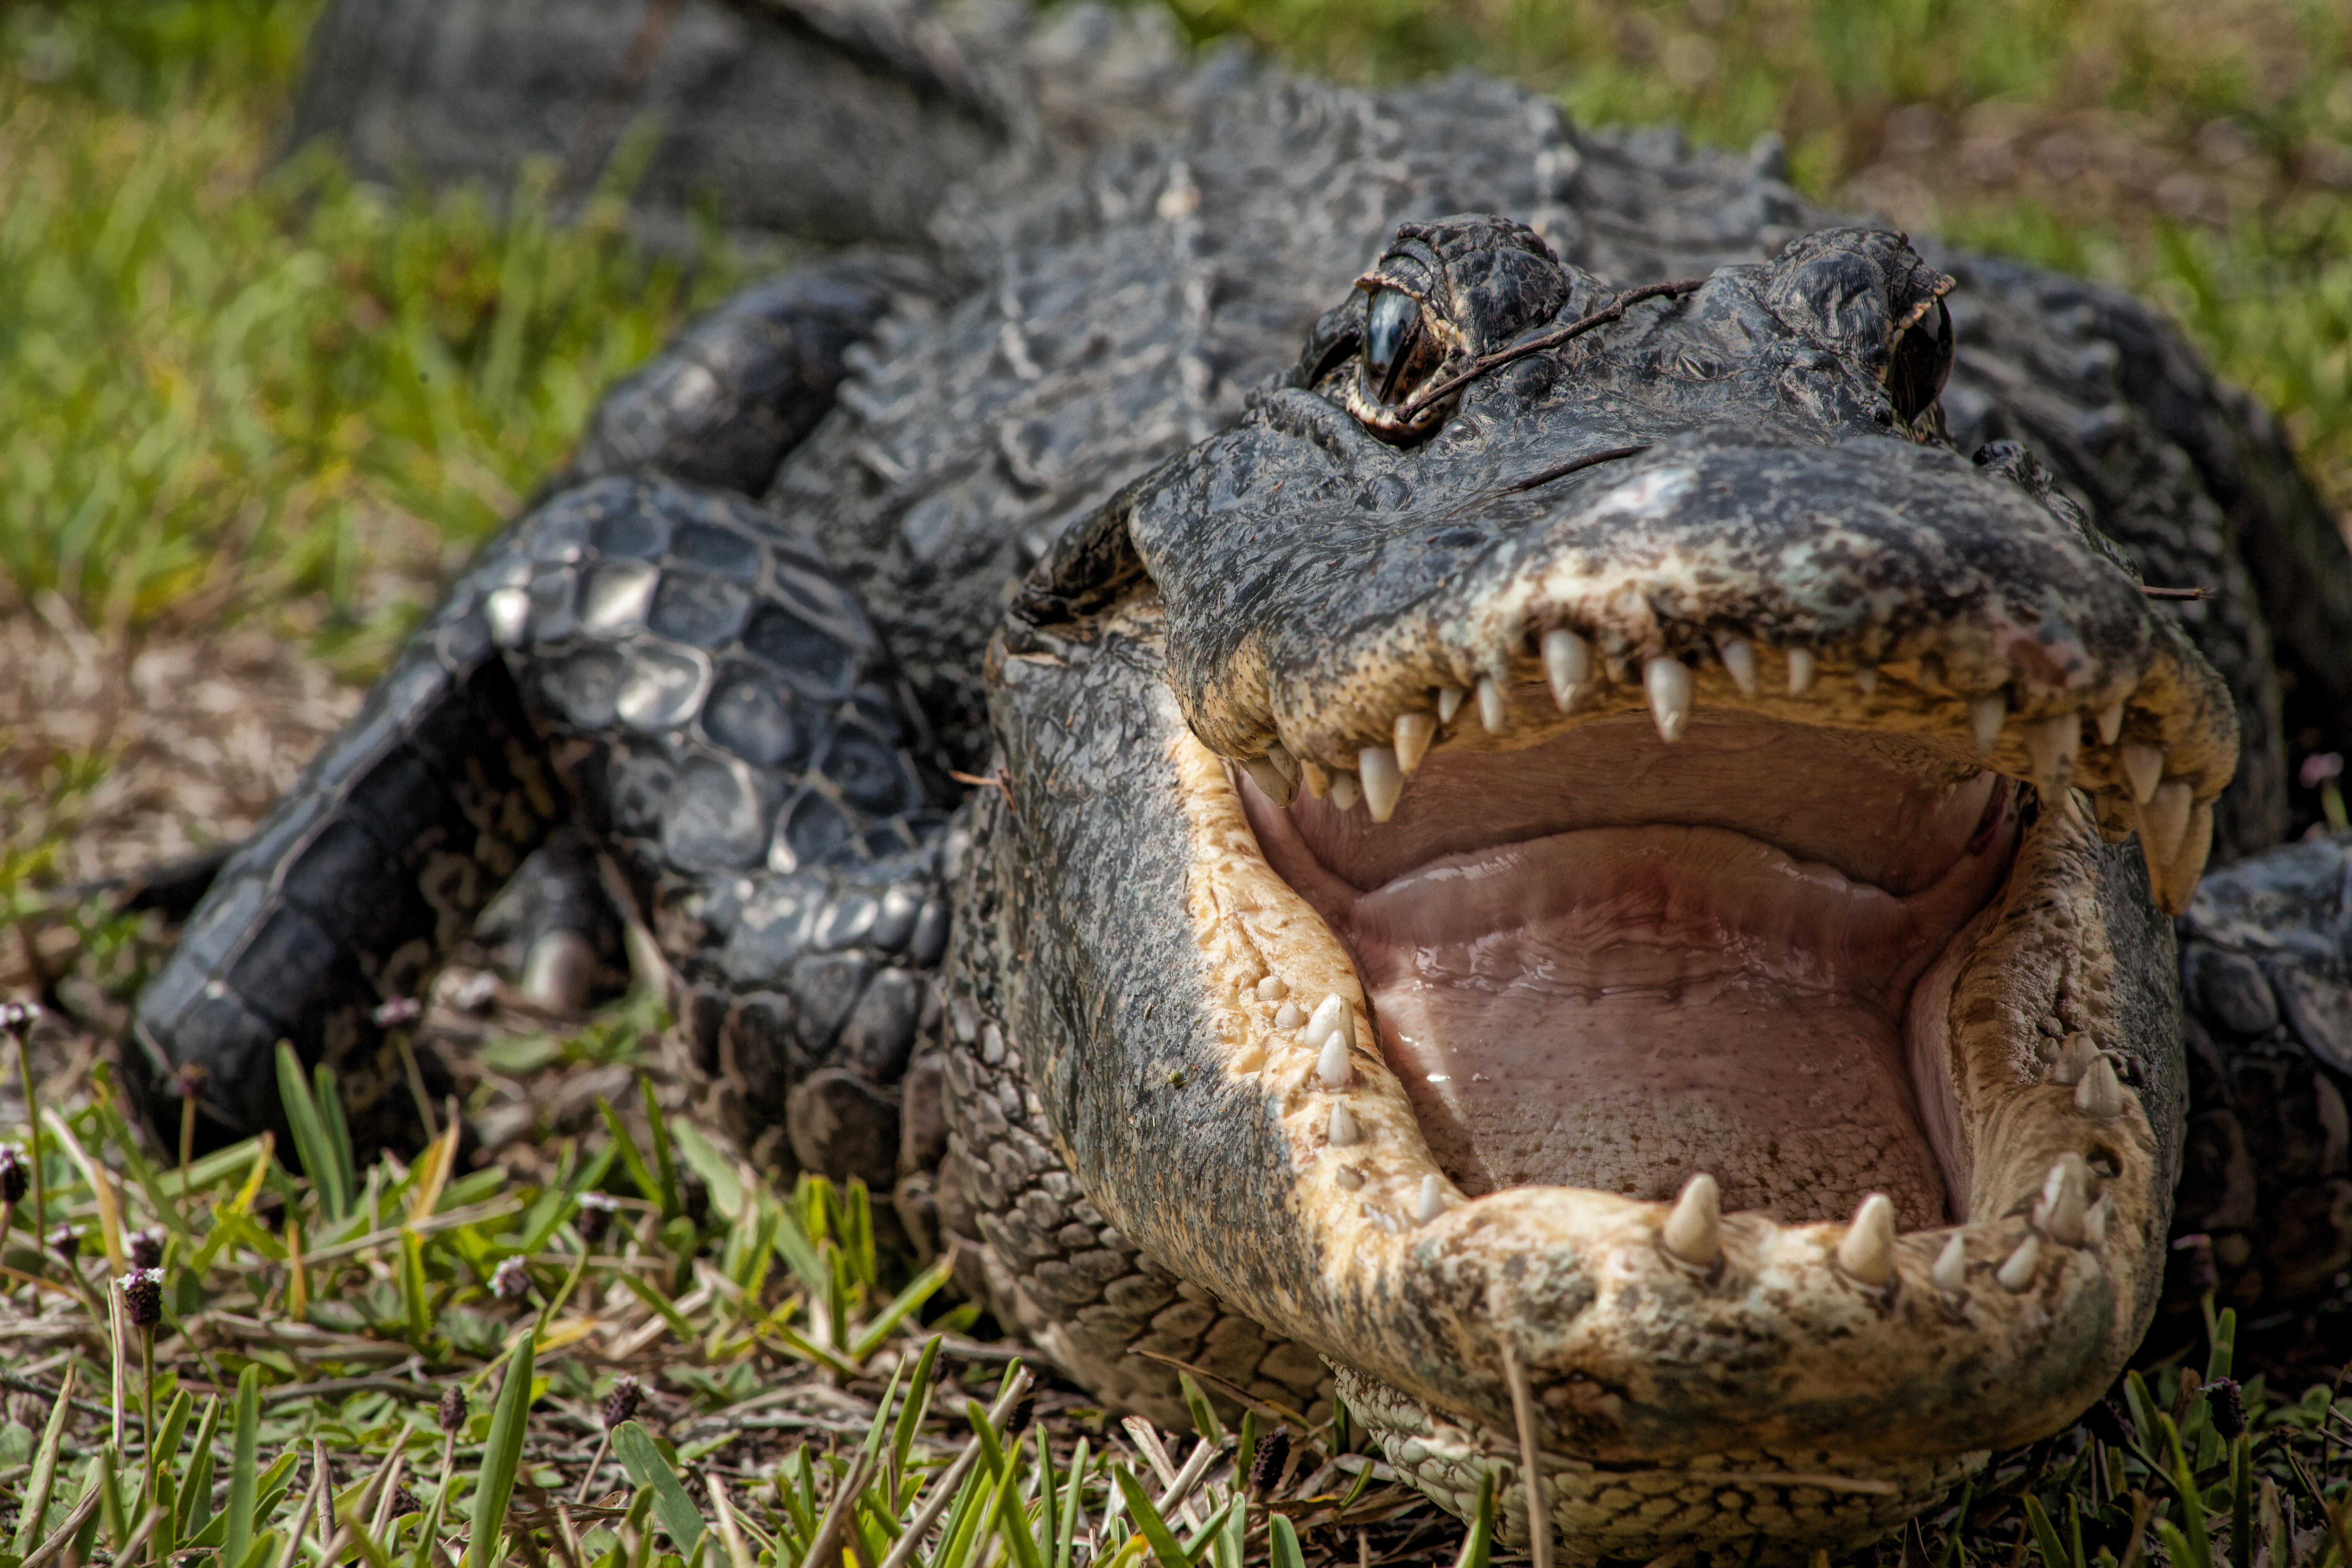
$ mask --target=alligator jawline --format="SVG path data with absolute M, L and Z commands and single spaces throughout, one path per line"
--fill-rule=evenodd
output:
M 1778 724 L 1703 720 L 1672 745 L 1630 717 L 1517 752 L 1433 757 L 1389 824 L 1302 795 L 1286 812 L 1243 784 L 1253 826 L 1274 870 L 1311 902 L 1354 957 L 1388 1065 L 1403 1085 L 1441 1170 L 1467 1194 L 1526 1185 L 1571 1186 L 1665 1201 L 1701 1170 L 1717 1180 L 1726 1209 L 1765 1211 L 1782 1223 L 1844 1218 L 1873 1191 L 1887 1194 L 1905 1229 L 1967 1215 L 1966 1173 L 1948 1137 L 1957 1100 L 1938 1019 L 1908 1005 L 1918 980 L 2000 888 L 2017 844 L 2016 788 L 1994 773 L 1927 755 L 1897 769 L 1833 732 Z
M 2147 1263 L 2167 1216 L 2159 1151 L 2137 1094 L 2093 1047 L 2120 1026 L 2105 994 L 2115 968 L 2097 906 L 2102 846 L 2080 811 L 2028 813 L 2017 822 L 2008 876 L 1908 988 L 1909 1041 L 1948 1063 L 1955 1101 L 1919 1108 L 1950 1191 L 1950 1216 L 1915 1229 L 1880 1201 L 1838 1221 L 1723 1211 L 1717 1184 L 1700 1177 L 1666 1201 L 1554 1184 L 1467 1193 L 1442 1166 L 1406 1089 L 1380 1050 L 1359 972 L 1339 932 L 1270 860 L 1244 804 L 1251 775 L 1179 728 L 1167 741 L 1191 843 L 1190 918 L 1212 981 L 1216 1057 L 1272 1117 L 1293 1227 L 1283 1246 L 1311 1260 L 1306 1294 L 1234 1278 L 1216 1287 L 1257 1320 L 1323 1352 L 1390 1439 L 1440 1425 L 1466 1445 L 1456 1458 L 1510 1451 L 1514 1401 L 1504 1369 L 1513 1354 L 1527 1367 L 1540 1441 L 1567 1466 L 1690 1466 L 1736 1451 L 1767 1470 L 1795 1451 L 1873 1489 L 1896 1520 L 1951 1479 L 1950 1463 L 2047 1432 L 2105 1386 L 2137 1339 L 2153 1300 Z M 1858 738 L 1901 754 L 1948 750 L 1956 779 L 1979 776 L 1969 752 L 1913 732 Z M 2038 1023 L 2072 996 L 2089 1027 L 2054 1059 Z M 1625 712 L 1612 696 L 1570 716 L 1572 731 Z M 1405 791 L 1438 800 L 1437 753 Z M 1132 610 L 1132 635 L 1158 642 L 1156 609 Z M 1544 721 L 1520 731 L 1522 750 L 1561 733 Z M 1496 734 L 1479 752 L 1509 750 L 1513 735 Z

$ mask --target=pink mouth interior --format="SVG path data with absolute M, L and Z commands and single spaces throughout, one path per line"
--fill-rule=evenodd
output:
M 1995 773 L 1895 765 L 1875 737 L 1743 721 L 1695 721 L 1681 742 L 1664 744 L 1645 718 L 1592 722 L 1557 741 L 1512 753 L 1431 756 L 1386 825 L 1303 795 L 1286 811 L 1243 782 L 1251 821 L 1273 868 L 1314 905 L 1354 956 L 1390 1065 L 1404 1084 L 1438 1163 L 1468 1194 L 1522 1184 L 1562 1184 L 1663 1200 L 1702 1169 L 1717 1177 L 1726 1210 L 1760 1209 L 1787 1223 L 1847 1217 L 1864 1194 L 1885 1192 L 1906 1229 L 1959 1218 L 1958 1183 L 1922 1127 L 1922 1100 L 1948 1125 L 1949 1081 L 1915 1083 L 1908 1061 L 1941 1061 L 1940 1042 L 1906 1041 L 1905 1020 L 1913 985 L 2005 879 L 2018 834 L 2011 785 Z

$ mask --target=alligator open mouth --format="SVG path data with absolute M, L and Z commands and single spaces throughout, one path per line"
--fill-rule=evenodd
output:
M 1918 981 L 1996 893 L 2010 867 L 2019 829 L 2016 786 L 1994 773 L 1920 747 L 1892 757 L 1867 734 L 1727 720 L 1694 721 L 1675 744 L 1636 718 L 1602 721 L 1522 752 L 1432 757 L 1387 825 L 1304 795 L 1286 812 L 1248 785 L 1251 821 L 1274 868 L 1311 903 L 1353 955 L 1388 1064 L 1404 1088 L 1441 1170 L 1466 1194 L 1541 1184 L 1670 1200 L 1695 1173 L 1712 1175 L 1726 1209 L 1763 1211 L 1784 1222 L 1845 1218 L 1873 1191 L 1887 1194 L 1904 1228 L 1926 1228 L 1968 1214 L 1942 1019 L 1909 1005 Z

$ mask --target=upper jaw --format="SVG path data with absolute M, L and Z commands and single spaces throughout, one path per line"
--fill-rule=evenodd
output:
M 2152 806 L 2165 816 L 2147 839 L 2158 902 L 2177 913 L 2202 868 L 2213 800 L 2235 767 L 2236 720 L 2225 689 L 2179 629 L 2086 529 L 1943 449 L 1868 437 L 1828 445 L 1712 430 L 1687 435 L 1539 492 L 1378 518 L 1329 520 L 1269 495 L 1261 527 L 1223 514 L 1216 541 L 1202 536 L 1199 489 L 1181 472 L 1133 504 L 1134 543 L 1167 603 L 1170 675 L 1190 726 L 1213 750 L 1242 762 L 1263 758 L 1318 793 L 1345 774 L 1383 818 L 1427 749 L 1522 747 L 1591 719 L 1647 710 L 1669 732 L 1711 707 L 1805 724 L 1895 732 L 2039 784 L 2057 802 L 2081 788 L 2116 837 Z M 1269 427 L 1321 411 L 1265 409 Z

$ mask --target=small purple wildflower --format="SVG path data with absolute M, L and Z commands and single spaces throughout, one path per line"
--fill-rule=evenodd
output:
M 497 1268 L 490 1281 L 490 1289 L 499 1300 L 510 1301 L 521 1299 L 528 1289 L 530 1281 L 523 1260 L 519 1255 L 505 1259 Z
M 133 1326 L 143 1330 L 154 1328 L 162 1319 L 162 1289 L 164 1276 L 158 1268 L 143 1267 L 134 1268 L 118 1279 L 115 1284 L 121 1294 L 125 1313 Z

